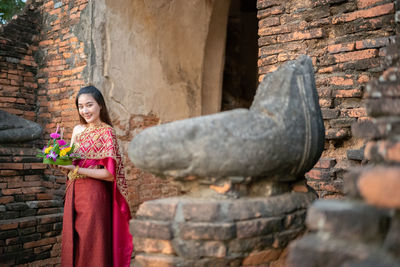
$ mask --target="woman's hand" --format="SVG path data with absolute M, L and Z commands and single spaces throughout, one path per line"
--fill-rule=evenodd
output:
M 65 174 L 69 174 L 67 173 L 75 168 L 75 166 L 73 165 L 61 165 L 49 164 L 50 168 L 53 169 L 58 170 L 64 173 Z

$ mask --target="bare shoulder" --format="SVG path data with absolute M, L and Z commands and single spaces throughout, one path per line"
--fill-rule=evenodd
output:
M 86 127 L 80 124 L 79 124 L 75 126 L 73 130 L 73 133 L 71 134 L 75 135 L 79 134 L 84 131 L 84 130 Z
M 78 135 L 83 132 L 86 127 L 80 124 L 79 124 L 75 126 L 73 130 L 70 145 L 71 143 L 71 145 L 75 143 L 76 137 Z

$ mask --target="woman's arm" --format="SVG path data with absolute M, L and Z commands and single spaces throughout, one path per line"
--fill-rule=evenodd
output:
M 111 181 L 110 182 L 114 181 L 114 177 L 112 173 L 111 173 L 106 169 L 99 169 L 83 168 L 79 167 L 76 173 L 77 174 L 79 174 L 87 176 L 91 178 L 107 181 Z M 75 170 L 76 166 L 72 165 L 50 165 L 52 168 L 60 170 L 64 172 L 64 174 L 66 170 L 73 171 Z

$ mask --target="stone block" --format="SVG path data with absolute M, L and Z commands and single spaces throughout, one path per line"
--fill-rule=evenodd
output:
M 360 149 L 350 149 L 346 151 L 347 157 L 348 159 L 353 160 L 362 161 L 364 158 L 364 148 Z
M 139 237 L 135 236 L 133 239 L 134 249 L 137 252 L 155 253 L 166 254 L 174 254 L 175 252 L 172 246 L 172 245 L 171 241 L 167 240 L 163 240 L 148 238 Z
M 400 211 L 398 210 L 397 210 L 391 219 L 391 222 L 390 227 L 383 245 L 385 249 L 394 255 L 397 255 L 397 258 L 400 254 Z
M 287 265 L 293 267 L 302 267 L 306 266 L 321 267 L 337 267 L 349 261 L 362 260 L 379 253 L 374 246 L 369 246 L 358 243 L 352 243 L 345 240 L 336 239 L 334 236 L 321 237 L 316 234 L 309 234 L 297 240 L 290 244 L 289 252 L 287 260 Z
M 208 241 L 190 240 L 186 240 L 174 239 L 172 242 L 174 249 L 179 257 L 183 258 L 194 259 L 198 259 L 204 257 L 223 258 L 227 256 L 227 248 L 224 242 L 218 241 Z
M 273 233 L 268 235 L 260 235 L 255 237 L 240 239 L 233 239 L 228 242 L 228 249 L 229 255 L 239 255 L 245 252 L 250 252 L 254 250 L 264 250 L 264 249 L 272 247 L 272 246 L 274 242 L 274 237 Z
M 201 201 L 203 202 L 185 202 L 182 207 L 183 213 L 183 215 L 186 221 L 201 222 L 210 222 L 218 220 L 219 217 L 220 205 L 218 202 L 206 201 L 208 202 Z
M 240 239 L 245 238 L 254 237 L 258 235 L 267 235 L 282 230 L 284 226 L 283 225 L 284 217 L 277 218 L 267 218 L 255 219 L 244 221 L 240 221 L 236 223 L 236 236 Z
M 150 218 L 153 220 L 159 220 L 163 221 L 168 220 L 173 220 L 177 206 L 178 200 L 172 198 L 170 199 L 164 199 L 144 202 L 139 208 L 139 209 L 136 214 L 136 217 L 142 219 L 140 218 L 148 219 L 146 218 Z
M 235 224 L 231 223 L 193 223 L 187 222 L 185 223 L 180 223 L 179 227 L 180 233 L 180 237 L 183 239 L 209 240 L 228 240 L 234 238 L 236 234 Z
M 309 209 L 306 221 L 308 227 L 312 230 L 327 234 L 327 235 L 348 240 L 366 242 L 382 242 L 388 230 L 389 224 L 389 217 L 387 212 L 365 204 L 365 203 L 335 200 L 316 200 Z
M 145 221 L 134 219 L 130 221 L 130 231 L 133 236 L 150 238 L 166 240 L 171 240 L 173 236 L 171 225 L 171 223 L 167 222 L 153 221 L 149 220 L 145 220 Z

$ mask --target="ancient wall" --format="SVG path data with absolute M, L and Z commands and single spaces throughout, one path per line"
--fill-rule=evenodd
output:
M 386 47 L 393 39 L 395 32 L 395 1 L 367 0 L 335 0 L 275 1 L 258 0 L 259 34 L 259 80 L 267 73 L 273 71 L 284 62 L 295 58 L 300 54 L 306 54 L 312 57 L 316 75 L 316 82 L 326 130 L 325 150 L 319 163 L 307 175 L 309 185 L 316 189 L 321 197 L 329 198 L 343 195 L 343 172 L 351 165 L 359 165 L 363 158 L 363 148 L 365 142 L 352 136 L 350 129 L 351 123 L 369 120 L 364 105 L 365 100 L 364 96 L 365 86 L 367 82 L 379 76 L 382 72 L 382 62 L 386 54 Z
M 288 266 L 327 266 L 326 261 L 332 266 L 399 266 L 400 262 L 400 168 L 400 150 L 399 133 L 400 109 L 398 104 L 400 96 L 400 50 L 399 25 L 398 23 L 395 44 L 389 46 L 388 51 L 386 69 L 381 76 L 368 84 L 365 92 L 367 113 L 373 119 L 355 124 L 351 129 L 354 135 L 367 141 L 364 155 L 369 164 L 356 168 L 350 168 L 350 172 L 345 175 L 345 181 L 346 200 L 320 200 L 312 204 L 307 215 L 307 223 L 310 233 L 291 244 L 288 262 Z M 396 14 L 400 14 L 398 5 Z
M 58 262 L 58 257 L 60 249 L 60 236 L 62 225 L 62 194 L 59 190 L 61 181 L 53 177 L 44 176 L 44 171 L 47 167 L 40 163 L 40 159 L 36 158 L 37 148 L 43 143 L 38 140 L 32 141 L 0 144 L 0 263 L 9 266 L 30 263 L 46 265 Z M 41 20 L 40 7 L 41 1 L 28 2 L 23 13 L 1 28 L 0 39 L 0 105 L 1 109 L 32 121 L 38 121 L 40 116 L 38 112 L 37 97 L 39 88 L 37 80 L 38 68 L 38 48 Z
M 9 112 L 23 117 L 29 120 L 35 121 L 37 117 L 36 100 L 36 94 L 38 87 L 35 77 L 37 73 L 37 64 L 34 58 L 38 49 L 38 35 L 40 30 L 39 26 L 40 14 L 33 4 L 32 9 L 28 6 L 24 15 L 18 17 L 10 22 L 6 25 L 0 25 L 0 109 L 5 110 Z

